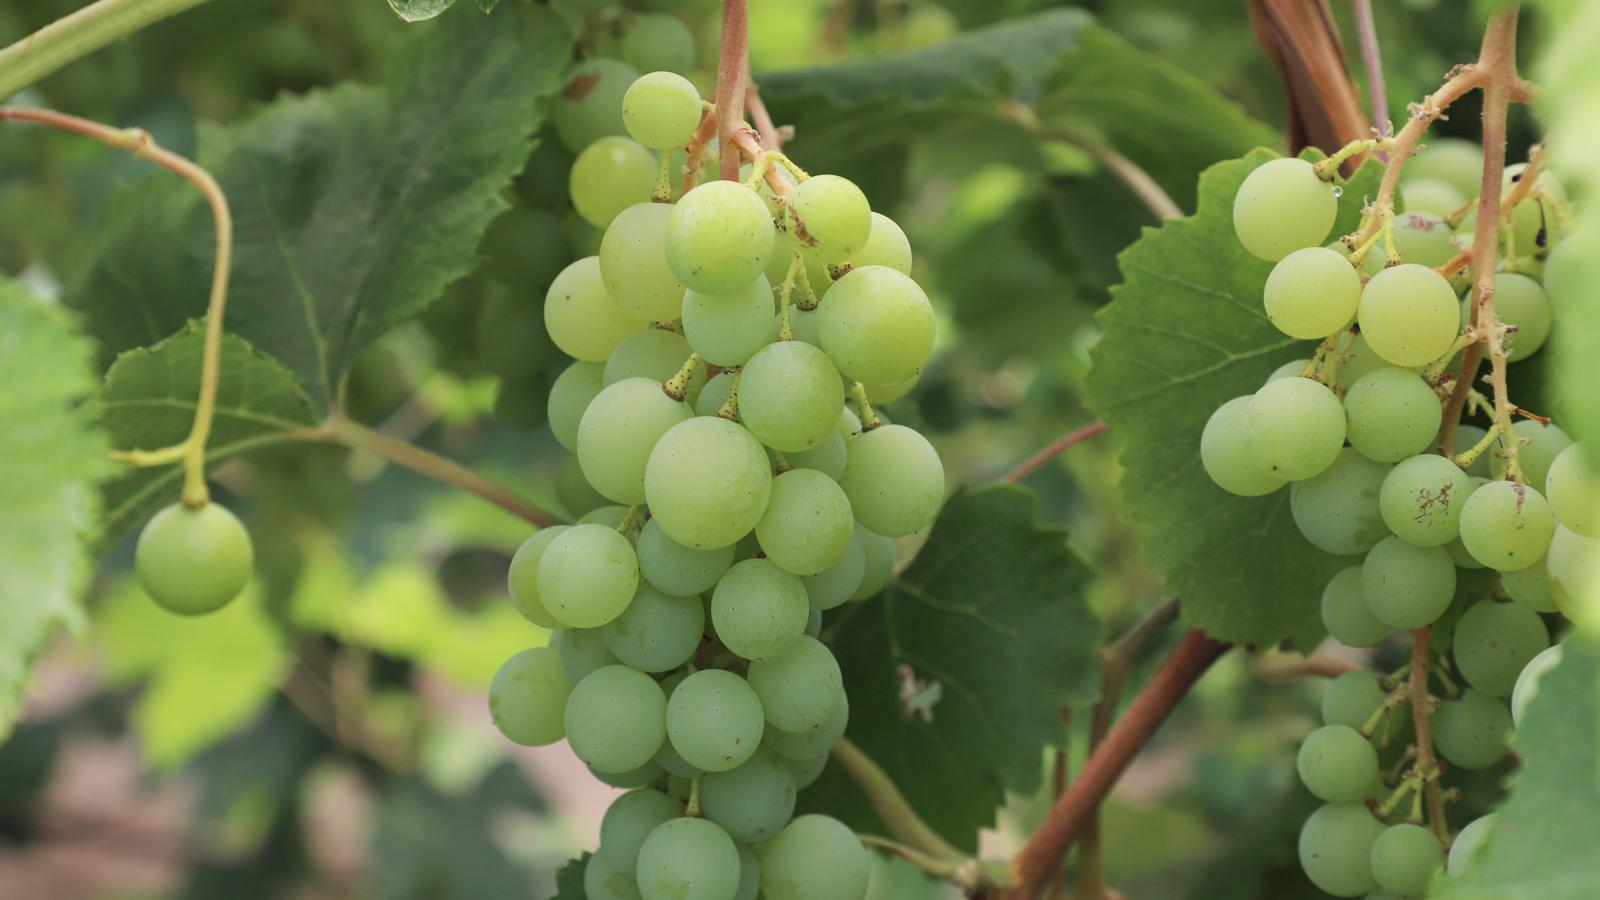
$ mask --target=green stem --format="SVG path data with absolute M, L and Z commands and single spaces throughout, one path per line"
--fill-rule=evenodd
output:
M 150 24 L 206 2 L 206 0 L 101 0 L 60 19 L 0 50 L 0 99 L 10 97 L 70 63 Z
M 916 851 L 934 858 L 950 862 L 959 862 L 967 857 L 947 842 L 922 820 L 886 772 L 873 760 L 847 739 L 841 739 L 832 750 L 833 757 L 861 789 L 893 837 Z

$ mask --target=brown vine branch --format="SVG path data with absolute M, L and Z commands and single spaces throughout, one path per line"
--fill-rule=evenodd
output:
M 1293 154 L 1310 145 L 1330 154 L 1353 141 L 1370 138 L 1372 131 L 1355 85 L 1349 75 L 1345 52 L 1326 0 L 1250 0 L 1252 27 L 1267 57 L 1280 72 L 1286 89 L 1289 112 L 1289 149 Z M 1361 156 L 1347 161 L 1345 172 L 1351 172 L 1362 163 Z
M 1024 479 L 1054 459 L 1073 447 L 1106 431 L 1108 426 L 1102 421 L 1095 421 L 1072 431 L 1058 439 L 1019 464 L 1002 477 L 1000 481 L 1007 483 L 1014 483 Z
M 752 81 L 747 82 L 745 104 L 749 112 L 750 118 L 756 129 L 761 147 L 768 150 L 781 150 L 784 140 L 783 131 L 775 125 L 771 116 L 760 97 L 759 86 Z
M 741 158 L 735 136 L 744 130 L 744 115 L 745 87 L 748 69 L 748 0 L 725 0 L 724 6 L 715 100 L 717 115 L 717 128 L 720 140 L 719 177 L 724 180 L 738 180 Z

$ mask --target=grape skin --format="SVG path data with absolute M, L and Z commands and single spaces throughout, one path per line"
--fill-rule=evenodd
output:
M 1361 280 L 1347 259 L 1337 252 L 1320 247 L 1307 247 L 1288 254 L 1274 267 L 1265 284 L 1263 301 L 1268 317 L 1278 329 L 1289 336 L 1304 339 L 1320 339 L 1341 329 L 1354 318 L 1361 296 Z
M 1371 865 L 1371 849 L 1384 827 L 1362 804 L 1327 804 L 1314 811 L 1302 828 L 1299 839 L 1299 856 L 1302 867 L 1314 885 L 1325 892 L 1341 897 L 1353 897 L 1368 893 L 1378 887 Z
M 642 529 L 636 547 L 641 577 L 663 593 L 681 596 L 695 596 L 713 588 L 733 562 L 734 550 L 732 546 L 710 549 L 689 548 L 675 542 L 662 531 L 659 522 L 652 518 Z
M 613 866 L 609 860 L 599 854 L 590 856 L 585 866 L 584 877 L 585 900 L 642 900 L 636 883 L 629 871 L 624 871 Z
M 668 397 L 659 382 L 644 378 L 627 378 L 603 389 L 586 410 L 579 426 L 577 455 L 586 479 L 603 495 L 617 503 L 635 505 L 646 502 L 645 470 L 657 442 L 672 429 L 692 418 L 692 410 L 686 403 Z
M 821 174 L 802 181 L 790 197 L 787 207 L 788 224 L 795 243 L 804 250 L 814 252 L 825 261 L 847 260 L 866 244 L 872 228 L 871 209 L 866 197 L 854 183 L 837 175 Z
M 1447 280 L 1432 268 L 1414 263 L 1406 263 L 1385 270 L 1372 277 L 1363 290 L 1358 317 L 1363 337 L 1377 355 L 1393 365 L 1405 367 L 1424 365 L 1441 357 L 1450 347 L 1458 331 L 1459 315 L 1455 293 Z
M 1266 384 L 1252 396 L 1245 409 L 1247 447 L 1255 459 L 1277 477 L 1290 482 L 1307 479 L 1325 470 L 1338 456 L 1345 439 L 1345 415 L 1337 397 L 1321 383 L 1305 378 L 1286 378 Z
M 1370 742 L 1353 728 L 1342 725 L 1327 725 L 1307 736 L 1297 755 L 1297 768 L 1302 782 L 1318 798 L 1330 803 L 1353 803 L 1362 799 L 1378 785 L 1378 757 Z
M 1374 461 L 1393 463 L 1424 452 L 1430 448 L 1441 426 L 1442 412 L 1439 400 L 1430 386 L 1414 372 L 1396 367 L 1382 367 L 1364 375 L 1351 386 L 1344 400 L 1347 422 L 1347 439 L 1356 450 Z
M 616 618 L 631 601 L 638 584 L 638 572 L 635 552 L 627 539 L 610 527 L 598 524 L 579 524 L 557 535 L 546 549 L 538 565 L 538 593 L 547 610 L 558 620 L 569 627 L 596 628 Z
M 855 267 L 831 286 L 818 308 L 818 334 L 823 348 L 846 377 L 870 384 L 894 384 L 919 373 L 932 354 L 936 324 L 932 306 L 923 290 L 908 276 L 888 266 L 868 265 Z
M 1388 465 L 1371 461 L 1350 448 L 1343 448 L 1332 465 L 1316 476 L 1292 484 L 1290 494 L 1292 516 L 1300 532 L 1315 546 L 1334 555 L 1356 555 L 1367 551 L 1389 533 L 1379 509 L 1379 492 L 1390 470 Z
M 870 870 L 868 855 L 854 833 L 839 821 L 827 816 L 811 814 L 798 817 L 760 849 L 762 894 L 769 900 L 859 900 L 867 893 Z
M 1600 539 L 1586 538 L 1562 526 L 1558 526 L 1552 538 L 1546 560 L 1550 591 L 1562 614 L 1577 624 L 1593 625 L 1595 614 L 1595 573 L 1600 571 Z
M 1310 162 L 1292 158 L 1271 160 L 1251 172 L 1241 184 L 1233 204 L 1233 219 L 1236 235 L 1248 251 L 1261 259 L 1276 262 L 1295 250 L 1321 245 L 1335 222 L 1338 202 L 1332 185 L 1317 177 Z
M 892 537 L 913 534 L 932 524 L 944 499 L 944 471 L 937 453 L 923 436 L 914 430 L 901 425 L 884 425 L 860 435 L 848 445 L 846 468 L 839 482 L 858 521 L 873 533 Z
M 576 684 L 590 673 L 605 666 L 619 664 L 619 660 L 612 654 L 605 641 L 603 631 L 599 628 L 568 628 L 555 632 L 551 637 L 550 646 L 558 651 L 562 669 L 569 682 Z
M 1342 643 L 1355 647 L 1368 647 L 1378 645 L 1391 633 L 1391 629 L 1371 612 L 1361 588 L 1362 566 L 1356 565 L 1342 570 L 1334 576 L 1324 588 L 1320 606 L 1322 619 L 1331 636 Z
M 1390 530 L 1408 543 L 1420 547 L 1438 547 L 1449 543 L 1459 536 L 1462 511 L 1475 489 L 1470 477 L 1448 458 L 1433 454 L 1423 454 L 1404 460 L 1393 468 L 1384 480 L 1378 499 L 1383 520 Z
M 1467 550 L 1484 565 L 1502 571 L 1516 571 L 1533 565 L 1544 558 L 1554 533 L 1555 523 L 1547 502 L 1538 491 L 1524 484 L 1505 481 L 1494 481 L 1475 490 L 1462 509 L 1460 527 L 1462 540 Z
M 175 614 L 193 616 L 213 612 L 226 605 L 242 592 L 253 571 L 253 546 L 247 530 L 232 512 L 213 501 L 194 509 L 177 502 L 158 511 L 142 529 L 136 544 L 134 566 L 139 585 L 159 606 Z
M 663 823 L 650 833 L 640 850 L 637 871 L 639 887 L 645 900 L 733 900 L 738 890 L 742 868 L 736 846 L 724 830 L 706 819 L 682 817 Z
M 711 609 L 712 624 L 725 647 L 744 658 L 753 660 L 770 659 L 790 650 L 803 633 L 810 609 L 809 600 L 800 577 L 784 571 L 767 558 L 738 561 L 719 581 L 713 594 Z
M 1526 664 L 1518 675 L 1511 696 L 1510 702 L 1514 728 L 1519 726 L 1528 706 L 1536 695 L 1541 679 L 1561 662 L 1563 655 L 1562 645 L 1556 644 L 1542 651 Z
M 573 686 L 566 677 L 556 651 L 546 646 L 522 651 L 508 659 L 496 672 L 488 692 L 488 705 L 494 725 L 507 739 L 524 746 L 543 746 L 560 740 L 565 736 L 563 713 Z
M 1373 843 L 1371 851 L 1371 868 L 1380 888 L 1397 896 L 1424 896 L 1435 874 L 1444 866 L 1444 855 L 1442 845 L 1429 831 L 1415 824 L 1403 823 L 1386 828 Z
M 666 738 L 666 698 L 660 686 L 647 675 L 622 665 L 600 667 L 586 676 L 573 688 L 565 709 L 564 725 L 568 741 L 574 753 L 588 766 L 606 772 L 626 772 L 649 762 Z
M 646 672 L 666 672 L 690 660 L 699 646 L 705 623 L 704 605 L 698 596 L 677 596 L 665 594 L 641 582 L 632 600 L 619 616 L 601 628 L 608 649 L 623 663 Z
M 634 17 L 625 30 L 621 42 L 621 55 L 629 63 L 642 71 L 659 74 L 684 72 L 694 64 L 695 44 L 693 33 L 683 21 L 670 14 L 641 14 Z M 695 93 L 696 124 L 698 123 L 699 95 Z M 623 100 L 625 114 L 627 100 Z
M 676 800 L 657 790 L 641 789 L 628 792 L 616 798 L 605 812 L 600 824 L 600 844 L 596 855 L 603 857 L 619 871 L 631 873 L 635 870 L 639 851 L 645 839 L 654 828 L 667 821 L 682 816 L 683 808 Z
M 648 199 L 656 181 L 658 167 L 653 155 L 636 141 L 621 136 L 607 136 L 594 141 L 578 154 L 569 173 L 569 191 L 574 208 L 585 221 L 604 230 L 625 210 Z
M 563 370 L 552 385 L 547 402 L 547 420 L 558 443 L 570 453 L 575 452 L 579 425 L 584 411 L 604 386 L 602 378 L 605 367 L 597 362 L 573 362 Z
M 756 353 L 775 339 L 777 331 L 772 289 L 765 275 L 758 275 L 751 283 L 729 294 L 707 294 L 693 290 L 681 295 L 683 328 L 689 344 L 710 364 L 725 367 L 744 365 Z
M 852 524 L 850 538 L 844 553 L 835 564 L 819 573 L 802 577 L 812 611 L 819 612 L 838 607 L 848 600 L 862 585 L 866 577 L 867 557 L 866 547 L 859 525 Z
M 1355 671 L 1342 674 L 1329 683 L 1323 694 L 1321 710 L 1323 720 L 1326 725 L 1341 724 L 1359 730 L 1386 699 L 1387 694 L 1377 673 L 1366 671 Z M 1391 738 L 1403 725 L 1404 706 L 1400 706 L 1390 720 L 1387 735 Z
M 702 780 L 700 798 L 705 816 L 726 830 L 736 842 L 757 843 L 770 839 L 790 820 L 796 803 L 797 789 L 792 771 L 768 749 L 761 747 L 744 763 L 728 771 L 712 773 Z
M 558 525 L 539 530 L 523 542 L 514 554 L 508 570 L 508 592 L 516 609 L 531 622 L 545 628 L 553 629 L 562 627 L 561 623 L 552 616 L 544 606 L 538 592 L 538 567 L 545 550 L 554 539 L 571 526 Z
M 1446 551 L 1439 547 L 1415 547 L 1394 535 L 1379 542 L 1369 553 L 1363 564 L 1362 585 L 1363 592 L 1374 615 L 1392 628 L 1408 630 L 1422 628 L 1439 618 L 1449 606 L 1455 592 L 1456 570 Z
M 768 724 L 786 731 L 799 732 L 822 726 L 835 712 L 843 697 L 842 676 L 837 662 L 827 647 L 810 637 L 801 636 L 787 653 L 772 659 L 751 662 L 748 673 L 749 683 L 759 697 Z
M 739 412 L 745 427 L 766 446 L 785 452 L 810 450 L 835 429 L 844 401 L 844 392 L 838 371 L 825 353 L 812 345 L 798 341 L 777 341 L 756 352 L 744 366 L 739 383 Z
M 764 727 L 762 704 L 756 693 L 744 679 L 727 670 L 707 669 L 693 673 L 676 685 L 667 703 L 665 718 L 667 734 L 673 748 L 687 764 L 708 773 L 729 771 L 745 763 L 759 747 Z
M 1261 496 L 1277 490 L 1287 483 L 1276 476 L 1249 451 L 1245 411 L 1250 401 L 1249 395 L 1228 401 L 1212 413 L 1202 433 L 1200 451 L 1203 468 L 1219 488 L 1239 496 Z
M 1516 437 L 1523 442 L 1519 444 L 1518 457 L 1520 467 L 1526 483 L 1542 494 L 1547 488 L 1547 476 L 1557 456 L 1574 442 L 1559 426 L 1544 424 L 1534 420 L 1523 419 L 1513 423 L 1512 430 Z M 1496 479 L 1504 479 L 1508 465 L 1507 460 L 1497 455 L 1490 458 L 1491 475 Z M 1500 446 L 1505 446 L 1502 439 Z
M 546 331 L 562 352 L 581 361 L 603 363 L 618 344 L 627 336 L 644 329 L 645 324 L 627 316 L 606 291 L 601 274 L 598 256 L 590 256 L 575 261 L 558 274 L 547 292 L 544 310 Z
M 875 595 L 886 586 L 892 577 L 898 558 L 896 542 L 892 538 L 867 530 L 858 520 L 857 533 L 863 544 L 865 559 L 865 569 L 862 582 L 849 599 L 862 600 Z
M 597 139 L 610 135 L 620 135 L 625 132 L 621 110 L 622 101 L 627 89 L 640 75 L 638 69 L 620 60 L 602 57 L 593 57 L 575 65 L 570 71 L 567 87 L 553 97 L 550 104 L 550 118 L 560 141 L 573 153 L 578 153 Z M 582 86 L 582 90 L 572 90 L 577 86 Z
M 1476 690 L 1467 689 L 1459 699 L 1442 701 L 1432 721 L 1432 736 L 1439 753 L 1445 760 L 1464 769 L 1477 770 L 1491 767 L 1505 757 L 1513 729 L 1511 717 L 1504 703 Z
M 809 469 L 793 469 L 777 476 L 773 481 L 769 503 L 755 529 L 758 540 L 769 560 L 785 571 L 798 575 L 814 575 L 828 569 L 841 559 L 854 536 L 854 524 L 850 504 L 843 489 L 826 475 Z
M 694 548 L 728 547 L 752 531 L 766 506 L 771 492 L 771 469 L 762 445 L 739 425 L 714 416 L 700 416 L 682 422 L 664 434 L 650 454 L 645 470 L 646 501 L 662 530 L 677 543 Z
M 674 208 L 667 225 L 665 248 L 668 265 L 686 288 L 710 294 L 726 294 L 740 289 L 762 274 L 773 248 L 774 230 L 768 208 L 754 192 L 738 183 L 720 180 L 703 183 L 684 195 Z
M 1452 650 L 1460 673 L 1473 688 L 1492 697 L 1510 697 L 1524 667 L 1549 645 L 1549 634 L 1539 614 L 1521 603 L 1501 603 L 1487 598 L 1476 603 L 1464 613 L 1455 628 Z
M 667 264 L 665 254 L 666 228 L 674 207 L 670 203 L 636 202 L 617 213 L 605 229 L 598 255 L 602 280 L 609 295 L 630 318 L 642 322 L 671 321 L 680 318 L 685 288 Z
M 686 145 L 700 124 L 703 114 L 700 94 L 688 80 L 672 71 L 648 71 L 629 86 L 622 100 L 622 118 L 629 135 L 645 147 L 656 150 L 672 149 Z
M 628 336 L 619 343 L 609 356 L 603 369 L 602 384 L 607 387 L 627 378 L 644 378 L 654 382 L 660 387 L 677 375 L 687 362 L 692 351 L 685 338 L 673 331 L 657 328 L 651 328 Z M 697 362 L 690 370 L 689 378 L 683 384 L 683 401 L 692 406 L 708 380 L 707 370 L 703 362 Z
M 1585 448 L 1580 442 L 1569 446 L 1556 455 L 1548 470 L 1546 478 L 1546 497 L 1554 515 L 1560 524 L 1587 538 L 1600 538 L 1600 475 L 1584 456 Z
M 1474 820 L 1462 828 L 1451 845 L 1447 866 L 1447 873 L 1452 877 L 1457 877 L 1466 871 L 1471 861 L 1481 849 L 1489 836 L 1498 816 L 1492 813 Z

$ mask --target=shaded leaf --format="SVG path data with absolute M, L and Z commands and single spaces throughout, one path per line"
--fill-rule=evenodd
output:
M 583 880 L 590 854 L 585 852 L 578 858 L 570 860 L 559 869 L 556 876 L 556 894 L 549 900 L 588 900 L 584 887 Z
M 455 0 L 388 0 L 389 6 L 403 20 L 409 22 L 423 21 L 434 18 L 447 10 L 454 4 Z M 485 0 L 479 0 L 480 4 Z

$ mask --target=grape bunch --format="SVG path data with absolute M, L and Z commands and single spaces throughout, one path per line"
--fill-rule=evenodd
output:
M 545 325 L 552 343 L 574 359 L 550 387 L 546 420 L 568 455 L 560 467 L 557 496 L 578 521 L 537 531 L 515 553 L 508 576 L 511 599 L 527 619 L 554 632 L 549 643 L 508 659 L 492 683 L 488 700 L 496 726 L 518 745 L 546 745 L 562 739 L 603 782 L 628 790 L 606 811 L 598 850 L 587 862 L 584 881 L 590 899 L 853 900 L 867 891 L 868 857 L 852 830 L 825 815 L 793 816 L 797 792 L 818 779 L 850 716 L 839 664 L 818 637 L 824 612 L 874 595 L 886 584 L 896 563 L 895 539 L 929 527 L 943 502 L 945 480 L 938 454 L 918 431 L 888 421 L 872 407 L 908 392 L 934 350 L 934 314 L 928 298 L 911 277 L 911 250 L 903 232 L 844 177 L 808 174 L 774 151 L 747 162 L 743 181 L 710 181 L 682 190 L 690 145 L 709 110 L 690 80 L 669 70 L 639 74 L 619 59 L 590 58 L 574 70 L 587 92 L 564 91 L 551 112 L 562 140 L 584 142 L 570 173 L 575 210 L 602 231 L 597 254 L 574 261 L 555 277 L 544 300 Z
M 1302 866 L 1314 885 L 1335 896 L 1423 897 L 1439 871 L 1461 872 L 1493 826 L 1492 815 L 1473 821 L 1450 841 L 1444 822 L 1424 822 L 1422 795 L 1446 767 L 1479 771 L 1501 763 L 1540 676 L 1560 660 L 1546 617 L 1561 611 L 1575 618 L 1579 586 L 1600 559 L 1600 479 L 1581 446 L 1544 418 L 1444 421 L 1463 349 L 1480 336 L 1474 330 L 1470 267 L 1449 264 L 1470 244 L 1482 155 L 1450 142 L 1419 155 L 1415 195 L 1423 208 L 1397 214 L 1382 241 L 1359 245 L 1358 235 L 1328 244 L 1340 193 L 1327 172 L 1302 159 L 1274 159 L 1250 173 L 1238 190 L 1232 212 L 1236 235 L 1250 254 L 1274 263 L 1262 292 L 1266 316 L 1291 338 L 1322 341 L 1313 355 L 1280 366 L 1255 393 L 1230 400 L 1213 413 L 1201 434 L 1201 465 L 1220 489 L 1239 496 L 1264 496 L 1287 486 L 1292 518 L 1306 541 L 1352 562 L 1325 585 L 1320 610 L 1328 633 L 1347 646 L 1376 647 L 1397 630 L 1449 628 L 1449 655 L 1431 663 L 1444 692 L 1431 717 L 1427 770 L 1411 740 L 1410 687 L 1402 673 L 1350 672 L 1331 682 L 1322 701 L 1323 726 L 1306 738 L 1297 760 L 1301 781 L 1323 804 L 1304 825 L 1299 842 Z M 1506 362 L 1516 363 L 1537 353 L 1550 333 L 1554 309 L 1568 301 L 1559 292 L 1565 196 L 1550 175 L 1539 175 L 1536 187 L 1506 216 L 1493 279 Z M 1507 194 L 1526 168 L 1507 168 Z M 1471 569 L 1493 573 L 1494 579 L 1457 577 Z

